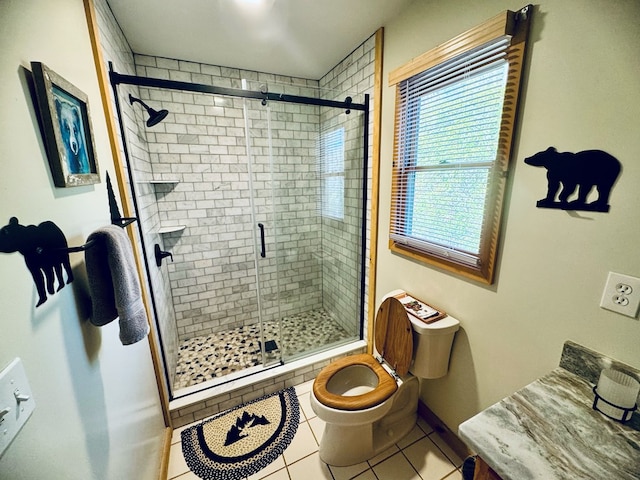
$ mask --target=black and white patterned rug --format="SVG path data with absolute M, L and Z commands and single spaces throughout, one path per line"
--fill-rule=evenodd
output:
M 293 386 L 284 390 L 265 396 L 234 408 L 186 429 L 182 433 L 182 449 L 187 464 L 192 471 L 201 478 L 207 480 L 232 480 L 244 478 L 257 472 L 275 460 L 290 444 L 298 428 L 300 411 L 297 397 Z

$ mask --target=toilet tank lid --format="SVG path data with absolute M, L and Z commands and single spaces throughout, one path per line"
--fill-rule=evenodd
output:
M 444 335 L 456 332 L 460 327 L 460 322 L 456 319 L 448 315 L 441 319 L 429 324 L 422 321 L 408 314 L 408 316 L 414 330 L 419 334 L 424 335 Z
M 439 320 L 429 324 L 420 320 L 409 313 L 408 317 L 412 325 L 415 332 L 424 335 L 444 335 L 456 332 L 460 327 L 460 322 L 456 319 L 448 315 Z M 390 297 L 397 297 L 406 293 L 404 290 L 398 289 L 389 292 L 383 296 L 383 300 Z

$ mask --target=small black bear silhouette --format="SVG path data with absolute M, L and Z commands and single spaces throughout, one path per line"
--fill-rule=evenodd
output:
M 73 275 L 70 265 L 66 239 L 62 231 L 52 221 L 45 221 L 37 226 L 33 225 L 26 226 L 20 225 L 17 217 L 12 217 L 7 225 L 0 229 L 0 252 L 7 253 L 18 252 L 22 254 L 35 283 L 39 296 L 39 300 L 36 307 L 41 305 L 48 299 L 45 290 L 45 278 L 48 294 L 54 294 L 54 271 L 58 281 L 57 292 L 65 286 L 62 273 L 63 266 L 67 274 L 67 283 L 72 283 Z
M 547 168 L 548 191 L 545 198 L 537 202 L 537 207 L 554 208 L 559 208 L 567 210 L 583 210 L 607 212 L 610 207 L 608 203 L 611 190 L 621 170 L 621 164 L 615 157 L 601 150 L 588 150 L 575 153 L 569 152 L 558 152 L 554 146 L 525 159 L 525 164 Z M 585 202 L 594 185 L 598 192 L 598 198 L 591 205 Z M 568 203 L 568 199 L 575 191 L 578 186 L 578 198 Z M 562 183 L 562 189 L 558 197 L 559 202 L 555 202 L 555 198 L 560 188 Z

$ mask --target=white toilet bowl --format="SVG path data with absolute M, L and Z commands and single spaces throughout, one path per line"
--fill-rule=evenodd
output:
M 325 405 L 318 400 L 312 390 L 310 399 L 312 408 L 318 417 L 326 423 L 319 449 L 320 458 L 326 463 L 336 466 L 347 466 L 366 461 L 391 446 L 411 431 L 416 422 L 416 415 L 419 387 L 417 378 L 408 374 L 404 379 L 399 381 L 400 385 L 395 393 L 381 403 L 369 408 L 358 410 L 342 410 Z M 363 387 L 355 387 L 356 391 Z M 347 386 L 352 386 L 347 380 Z
M 392 397 L 370 407 L 354 410 L 339 409 L 326 405 L 319 400 L 312 391 L 311 400 L 313 409 L 317 416 L 328 423 L 337 423 L 345 425 L 353 425 L 370 424 L 382 417 L 392 408 Z M 346 397 L 353 397 L 370 393 L 378 386 L 378 380 L 374 371 L 362 364 L 354 364 L 346 367 L 337 372 L 327 383 L 327 389 L 330 393 Z

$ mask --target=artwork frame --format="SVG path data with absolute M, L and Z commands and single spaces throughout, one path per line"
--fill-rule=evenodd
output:
M 43 137 L 55 187 L 75 187 L 100 183 L 100 178 L 94 144 L 94 139 L 87 95 L 65 79 L 40 62 L 31 62 L 36 97 L 41 119 Z

